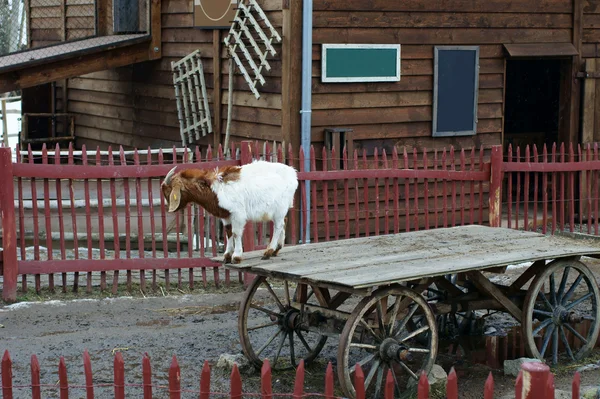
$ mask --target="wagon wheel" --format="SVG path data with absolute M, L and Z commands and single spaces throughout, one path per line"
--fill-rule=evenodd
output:
M 255 367 L 260 368 L 265 358 L 269 359 L 272 370 L 286 370 L 296 367 L 301 358 L 306 364 L 315 359 L 325 344 L 327 337 L 315 332 L 308 331 L 302 324 L 300 311 L 290 306 L 292 298 L 288 281 L 277 282 L 284 287 L 275 288 L 272 280 L 258 275 L 253 281 L 245 292 L 240 305 L 238 320 L 238 329 L 243 353 Z
M 600 310 L 598 306 L 600 299 L 600 292 L 594 276 L 586 265 L 577 260 L 564 259 L 554 261 L 547 265 L 546 269 L 535 277 L 528 291 L 525 301 L 522 320 L 522 330 L 525 337 L 525 347 L 529 355 L 542 360 L 552 357 L 552 365 L 557 365 L 559 356 L 565 354 L 572 360 L 578 360 L 586 356 L 597 340 L 600 330 Z M 590 327 L 585 331 L 586 323 Z
M 411 388 L 416 387 L 421 370 L 428 374 L 434 364 L 437 353 L 438 337 L 435 316 L 425 299 L 414 291 L 401 286 L 393 286 L 376 290 L 372 295 L 361 300 L 348 319 L 342 332 L 338 352 L 338 375 L 342 389 L 347 396 L 354 399 L 356 392 L 353 384 L 355 367 L 358 362 L 365 373 L 365 390 L 369 398 L 383 397 L 383 390 L 388 370 L 392 370 L 397 394 Z M 407 325 L 412 323 L 421 327 L 413 330 Z

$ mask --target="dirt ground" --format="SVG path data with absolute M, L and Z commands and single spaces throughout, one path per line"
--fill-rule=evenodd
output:
M 42 384 L 48 384 L 42 396 L 46 398 L 58 397 L 58 361 L 62 355 L 66 361 L 70 385 L 84 385 L 82 354 L 86 348 L 91 356 L 95 384 L 110 386 L 96 389 L 96 398 L 112 398 L 113 358 L 115 351 L 120 351 L 125 361 L 126 384 L 138 384 L 142 382 L 141 363 L 142 355 L 147 352 L 151 359 L 154 385 L 166 386 L 173 354 L 177 357 L 181 370 L 181 385 L 184 390 L 199 390 L 199 374 L 205 359 L 213 366 L 212 392 L 228 392 L 229 372 L 215 367 L 220 354 L 241 354 L 237 326 L 237 307 L 243 291 L 239 284 L 227 289 L 197 289 L 190 293 L 174 288 L 143 297 L 138 291 L 128 293 L 122 288 L 117 296 L 96 292 L 92 295 L 63 293 L 37 295 L 33 294 L 22 295 L 16 305 L 0 305 L 0 351 L 9 350 L 13 363 L 14 386 L 25 386 L 16 390 L 15 398 L 27 398 L 30 393 L 30 356 L 36 354 L 40 363 Z M 464 361 L 458 363 L 453 359 L 440 356 L 439 361 L 448 372 L 452 364 L 458 370 L 460 398 L 481 398 L 485 381 L 490 371 L 494 375 L 497 398 L 514 392 L 514 378 L 503 375 L 502 370 L 491 370 L 485 366 Z M 328 361 L 336 364 L 337 340 L 330 339 L 317 361 L 309 367 L 305 386 L 306 392 L 323 392 L 324 371 Z M 570 391 L 572 377 L 576 368 L 600 359 L 598 349 L 585 363 L 556 369 L 556 388 Z M 273 385 L 276 392 L 292 392 L 294 372 L 280 372 L 273 375 Z M 260 380 L 258 371 L 242 373 L 244 391 L 260 392 Z M 582 386 L 600 385 L 600 370 L 582 371 Z M 509 282 L 523 271 L 515 267 L 501 277 Z M 142 397 L 141 387 L 127 387 L 128 397 Z M 593 271 L 600 277 L 600 262 L 585 258 Z M 79 388 L 70 391 L 74 398 L 84 398 L 84 390 Z M 154 390 L 157 398 L 168 398 L 168 389 Z M 182 396 L 190 399 L 198 395 L 188 392 Z M 342 396 L 336 381 L 336 393 Z

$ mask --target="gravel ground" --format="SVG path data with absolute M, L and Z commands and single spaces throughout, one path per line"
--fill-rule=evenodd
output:
M 93 274 L 93 294 L 86 294 L 84 289 L 78 293 L 66 292 L 49 293 L 45 287 L 39 295 L 32 291 L 33 277 L 28 275 L 29 292 L 20 294 L 18 304 L 0 306 L 0 323 L 1 351 L 9 350 L 13 361 L 14 385 L 26 387 L 16 390 L 15 398 L 26 398 L 30 393 L 30 356 L 36 354 L 40 363 L 42 384 L 48 384 L 41 396 L 45 398 L 58 398 L 58 365 L 61 355 L 66 361 L 70 385 L 84 385 L 82 354 L 87 348 L 91 357 L 95 385 L 112 384 L 114 352 L 121 351 L 125 362 L 125 378 L 127 384 L 141 384 L 141 360 L 144 353 L 150 355 L 153 371 L 153 384 L 165 386 L 168 381 L 168 372 L 173 355 L 177 356 L 181 371 L 181 385 L 184 390 L 198 390 L 200 373 L 205 359 L 213 366 L 212 390 L 216 392 L 228 392 L 229 370 L 216 369 L 216 363 L 222 353 L 237 354 L 241 352 L 237 328 L 238 317 L 237 310 L 243 289 L 236 281 L 238 275 L 232 276 L 232 287 L 216 289 L 212 283 L 212 271 L 208 271 L 209 285 L 206 289 L 197 284 L 193 292 L 186 285 L 188 275 L 187 270 L 182 273 L 182 287 L 177 287 L 177 271 L 170 272 L 172 287 L 166 290 L 163 271 L 156 275 L 160 290 L 143 294 L 139 293 L 139 274 L 134 272 L 134 286 L 130 292 L 124 285 L 125 273 L 120 273 L 118 294 L 113 296 L 110 292 L 113 275 L 107 272 L 108 292 L 103 293 L 96 287 L 100 284 L 99 274 Z M 481 398 L 485 378 L 492 371 L 496 384 L 496 398 L 514 391 L 514 378 L 503 376 L 502 370 L 491 370 L 482 365 L 440 357 L 439 361 L 447 371 L 453 365 L 458 372 L 461 398 Z M 337 340 L 330 339 L 317 361 L 309 367 L 305 386 L 307 391 L 323 392 L 323 373 L 328 361 L 336 362 Z M 291 392 L 293 385 L 293 372 L 278 372 L 272 377 L 275 392 Z M 259 372 L 248 370 L 242 374 L 244 391 L 260 392 Z M 556 387 L 569 391 L 574 367 L 557 370 Z M 595 385 L 600 381 L 600 370 L 582 371 L 582 385 Z M 499 333 L 512 324 L 509 317 L 490 318 L 487 327 L 494 327 Z M 506 283 L 519 275 L 525 265 L 516 265 L 504 274 L 496 277 Z M 96 388 L 96 398 L 113 398 L 112 387 Z M 127 386 L 128 397 L 142 397 L 141 387 Z M 596 275 L 600 275 L 600 261 L 585 259 Z M 168 390 L 155 388 L 156 398 L 168 398 Z M 84 389 L 72 389 L 70 393 L 76 398 L 84 398 Z M 202 271 L 194 271 L 195 280 L 201 281 Z M 72 288 L 73 274 L 68 273 L 68 286 Z M 184 398 L 198 397 L 194 393 L 186 392 Z M 600 353 L 596 352 L 591 359 L 600 360 Z M 55 283 L 59 285 L 61 276 L 55 275 Z M 151 274 L 147 273 L 147 283 L 151 283 Z M 48 281 L 42 278 L 42 286 L 46 287 Z M 86 284 L 81 276 L 80 287 Z M 80 252 L 81 257 L 87 256 L 86 252 Z

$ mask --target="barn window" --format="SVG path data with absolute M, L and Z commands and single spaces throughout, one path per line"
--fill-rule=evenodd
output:
M 436 46 L 434 50 L 434 78 L 433 113 L 433 137 L 471 135 L 476 134 L 479 66 L 479 46 Z

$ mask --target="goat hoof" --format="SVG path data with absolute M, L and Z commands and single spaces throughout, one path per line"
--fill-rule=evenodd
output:
M 279 244 L 276 249 L 273 253 L 273 256 L 277 256 L 279 252 L 282 248 L 281 244 L 280 246 Z
M 232 262 L 232 258 L 231 254 L 225 254 L 223 260 L 225 264 L 228 264 Z
M 260 259 L 265 260 L 270 259 L 271 256 L 273 256 L 274 252 L 272 249 L 269 249 L 265 251 L 262 258 Z
M 234 264 L 238 264 L 241 263 L 242 259 L 241 257 L 233 257 L 233 262 Z

